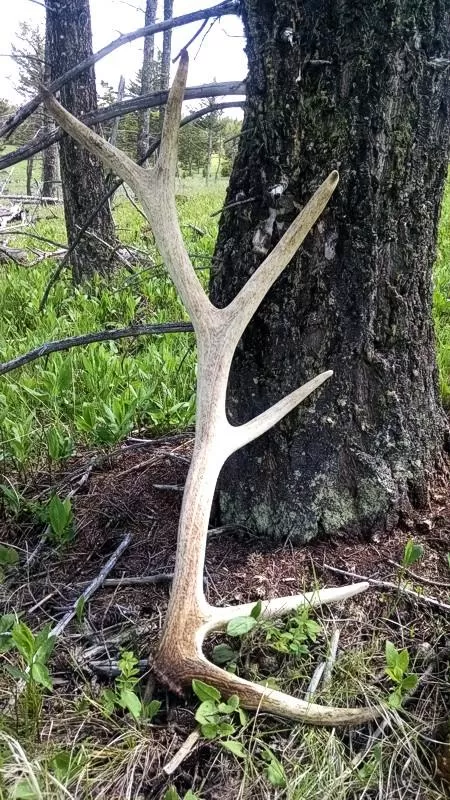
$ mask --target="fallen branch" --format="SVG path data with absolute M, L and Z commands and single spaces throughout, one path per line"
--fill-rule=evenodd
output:
M 135 576 L 129 577 L 125 576 L 120 578 L 110 578 L 105 580 L 103 585 L 106 587 L 113 587 L 129 585 L 154 585 L 166 583 L 172 581 L 173 577 L 173 573 L 160 573 L 158 574 L 143 576 Z
M 340 636 L 340 630 L 336 628 L 333 631 L 330 641 L 329 653 L 325 663 L 325 667 L 323 675 L 323 688 L 327 687 L 331 681 L 331 676 L 334 665 L 336 660 L 338 647 Z
M 62 204 L 63 200 L 59 198 L 36 195 L 17 195 L 3 194 L 1 199 L 12 201 L 19 201 L 23 204 L 45 203 L 50 204 Z
M 393 590 L 414 598 L 417 602 L 435 607 L 442 611 L 446 612 L 450 611 L 450 605 L 440 601 L 435 598 L 420 594 L 399 584 L 387 581 L 380 580 L 362 576 L 352 572 L 343 570 L 323 563 L 322 568 L 337 574 L 348 577 L 367 582 L 371 585 L 381 589 Z
M 45 306 L 52 288 L 58 279 L 64 268 L 69 261 L 72 254 L 95 219 L 100 210 L 123 184 L 123 180 L 120 178 L 114 182 L 89 215 L 81 227 L 76 237 L 68 249 L 65 256 L 56 269 L 50 279 L 45 291 L 39 307 L 41 313 Z M 207 114 L 218 110 L 222 110 L 233 107 L 242 107 L 243 102 L 228 102 L 226 103 L 216 104 L 207 108 L 200 109 L 181 120 L 180 124 L 180 128 L 198 119 Z M 137 164 L 144 164 L 153 153 L 158 149 L 161 139 L 159 136 L 149 147 L 143 158 Z
M 196 11 L 137 29 L 127 34 L 123 34 L 96 52 L 92 54 L 49 84 L 48 91 L 54 94 L 70 81 L 74 79 L 112 52 L 125 44 L 140 38 L 151 36 L 157 33 L 207 18 L 229 15 L 235 15 L 239 13 L 239 3 L 234 0 L 228 0 L 220 4 L 209 8 Z M 42 101 L 41 95 L 37 95 L 14 113 L 0 129 L 0 137 L 8 136 L 20 125 L 38 108 Z
M 106 577 L 116 564 L 120 557 L 131 541 L 131 534 L 126 534 L 124 538 L 93 581 L 88 586 L 74 603 L 72 607 L 65 615 L 49 632 L 49 636 L 55 637 L 59 636 L 71 620 L 75 617 L 78 605 L 81 599 L 87 601 L 104 582 Z
M 163 768 L 164 773 L 169 776 L 175 772 L 181 764 L 190 754 L 196 745 L 200 738 L 200 730 L 197 728 L 190 734 L 174 756 L 172 758 Z
M 147 335 L 157 335 L 169 333 L 188 333 L 194 331 L 190 322 L 173 322 L 142 325 L 136 325 L 125 328 L 102 331 L 70 337 L 60 340 L 45 343 L 27 353 L 17 357 L 7 362 L 0 364 L 0 375 L 3 375 L 51 353 L 63 351 L 76 347 L 103 341 L 108 341 Z
M 408 575 L 419 583 L 423 583 L 428 585 L 432 585 L 441 588 L 445 588 L 450 589 L 450 583 L 438 581 L 431 578 L 420 576 L 408 568 L 392 560 L 388 559 L 388 563 L 400 570 L 404 573 Z

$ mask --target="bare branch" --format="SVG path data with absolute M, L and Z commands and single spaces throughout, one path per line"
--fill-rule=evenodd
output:
M 235 15 L 239 13 L 239 3 L 234 0 L 228 0 L 215 6 L 170 19 L 156 24 L 143 27 L 127 34 L 123 34 L 97 52 L 93 54 L 52 82 L 48 87 L 48 92 L 55 93 L 63 86 L 115 50 L 128 42 L 193 22 L 213 17 L 229 15 Z M 17 111 L 0 129 L 0 138 L 9 135 L 33 113 L 39 106 L 42 100 L 41 96 L 36 96 Z
M 192 325 L 186 322 L 173 322 L 169 323 L 162 323 L 130 326 L 126 328 L 109 330 L 75 336 L 60 340 L 45 343 L 25 354 L 17 357 L 7 362 L 0 364 L 0 375 L 6 374 L 31 362 L 55 352 L 59 352 L 97 342 L 109 341 L 146 335 L 159 335 L 169 333 L 186 333 L 194 331 Z
M 166 105 L 168 98 L 168 91 L 158 91 L 153 93 L 115 103 L 109 106 L 90 112 L 81 119 L 88 127 L 127 115 L 136 111 Z M 8 168 L 40 152 L 63 138 L 65 132 L 58 128 L 49 134 L 44 128 L 27 143 L 19 147 L 15 150 L 0 157 L 0 170 Z M 185 91 L 185 101 L 189 100 L 236 95 L 245 95 L 246 91 L 245 83 L 238 81 L 234 81 L 188 87 Z M 243 102 L 236 102 L 234 106 L 242 106 Z M 210 113 L 212 109 L 208 109 L 206 113 Z

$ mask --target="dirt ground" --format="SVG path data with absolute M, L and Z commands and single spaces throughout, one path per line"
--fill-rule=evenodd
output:
M 141 442 L 131 440 L 110 454 L 84 453 L 71 460 L 58 475 L 39 474 L 26 486 L 26 496 L 46 498 L 52 484 L 61 498 L 74 489 L 73 505 L 76 523 L 76 539 L 59 551 L 45 542 L 29 568 L 19 567 L 0 588 L 4 610 L 24 610 L 26 623 L 34 629 L 59 620 L 89 582 L 93 580 L 126 533 L 132 534 L 130 543 L 108 577 L 123 579 L 123 585 L 102 586 L 89 602 L 81 628 L 75 621 L 68 629 L 60 656 L 57 651 L 52 672 L 62 692 L 69 689 L 68 662 L 75 659 L 88 681 L 107 681 L 108 658 L 118 658 L 117 632 L 128 630 L 127 646 L 134 646 L 142 659 L 155 647 L 164 616 L 170 584 L 165 581 L 152 585 L 128 585 L 126 578 L 170 573 L 174 567 L 177 527 L 182 494 L 194 437 L 188 434 Z M 405 575 L 412 590 L 434 598 L 443 607 L 434 609 L 427 602 L 404 596 L 395 611 L 397 622 L 388 613 L 393 596 L 388 587 L 375 585 L 346 606 L 348 613 L 340 647 L 351 646 L 365 625 L 370 633 L 371 623 L 385 614 L 391 627 L 414 631 L 414 648 L 438 646 L 447 657 L 443 669 L 447 669 L 450 637 L 446 607 L 450 602 L 450 496 L 444 480 L 430 494 L 430 507 L 403 519 L 400 526 L 391 533 L 366 540 L 338 538 L 295 548 L 289 545 L 261 552 L 251 531 L 231 528 L 212 529 L 208 543 L 205 575 L 208 600 L 217 605 L 251 601 L 310 590 L 314 585 L 331 586 L 350 582 L 348 577 L 333 572 L 327 567 L 334 567 L 367 579 L 398 584 L 399 567 L 406 542 L 411 539 L 423 547 L 423 556 Z M 194 726 L 191 705 L 160 691 L 168 702 L 168 711 L 160 732 L 161 750 L 174 752 Z M 0 511 L 0 541 L 21 548 L 22 565 L 38 545 L 44 528 L 26 515 L 14 519 Z M 178 777 L 178 789 L 189 788 L 194 774 L 208 769 L 210 787 L 218 780 L 215 776 L 214 746 L 203 742 L 186 761 Z M 161 797 L 160 758 L 151 770 L 149 797 Z M 237 796 L 231 777 L 227 790 L 210 788 L 202 797 L 223 798 Z M 440 773 L 450 779 L 448 748 L 440 748 Z

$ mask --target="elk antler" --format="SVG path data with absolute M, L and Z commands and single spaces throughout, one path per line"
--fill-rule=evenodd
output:
M 108 168 L 114 171 L 136 192 L 148 217 L 162 258 L 188 312 L 197 335 L 198 367 L 196 432 L 193 456 L 185 488 L 179 526 L 175 572 L 166 620 L 153 668 L 159 678 L 177 691 L 197 677 L 218 688 L 225 697 L 237 693 L 243 706 L 314 724 L 333 725 L 367 721 L 382 712 L 379 708 L 338 708 L 318 706 L 239 678 L 210 663 L 201 651 L 204 637 L 211 630 L 222 628 L 234 617 L 249 614 L 252 604 L 221 608 L 209 606 L 203 592 L 203 573 L 209 517 L 216 482 L 223 464 L 232 453 L 268 430 L 332 375 L 331 371 L 323 372 L 252 420 L 238 427 L 229 424 L 225 409 L 227 381 L 234 351 L 250 319 L 270 288 L 289 262 L 325 207 L 338 182 L 338 172 L 332 171 L 271 252 L 230 304 L 221 310 L 213 306 L 201 286 L 183 243 L 175 206 L 175 181 L 179 124 L 188 68 L 188 55 L 184 52 L 168 100 L 158 160 L 153 169 L 144 169 L 74 118 L 43 90 L 45 105 L 63 129 L 101 159 Z M 269 601 L 263 604 L 263 617 L 278 616 L 304 604 L 315 605 L 341 601 L 369 588 L 367 582 Z

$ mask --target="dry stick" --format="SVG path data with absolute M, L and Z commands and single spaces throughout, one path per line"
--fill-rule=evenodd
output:
M 189 333 L 194 330 L 190 322 L 174 322 L 172 323 L 164 323 L 136 325 L 125 328 L 102 331 L 70 337 L 60 340 L 45 343 L 29 352 L 4 363 L 0 364 L 0 375 L 3 375 L 51 353 L 63 351 L 76 347 L 98 342 L 150 335 L 157 335 L 169 333 Z
M 125 182 L 121 179 L 117 179 L 110 188 L 100 200 L 81 227 L 76 237 L 68 249 L 65 257 L 60 263 L 51 277 L 45 291 L 38 310 L 42 312 L 45 306 L 52 288 L 58 279 L 62 271 L 68 262 L 72 254 L 101 209 L 117 190 Z M 243 102 L 227 102 L 214 105 L 205 109 L 200 109 L 181 120 L 180 128 L 207 114 L 217 110 L 222 110 L 233 107 L 242 107 Z M 158 149 L 160 142 L 160 137 L 158 137 L 149 147 L 143 158 L 137 164 L 142 164 Z
M 125 576 L 121 578 L 110 578 L 105 580 L 103 585 L 106 587 L 113 587 L 129 585 L 154 585 L 166 583 L 172 581 L 173 577 L 173 572 L 169 573 L 162 573 L 146 576 L 135 576 L 129 577 Z
M 239 3 L 233 0 L 228 1 L 206 9 L 196 11 L 155 24 L 149 25 L 120 36 L 97 52 L 91 55 L 52 82 L 48 87 L 49 92 L 54 94 L 64 85 L 77 77 L 89 68 L 109 54 L 126 43 L 177 27 L 207 18 L 239 13 Z M 43 100 L 40 96 L 36 96 L 18 110 L 0 129 L 0 137 L 9 135 L 37 109 Z
M 331 674 L 336 660 L 338 647 L 340 636 L 340 630 L 336 628 L 333 631 L 330 641 L 329 654 L 325 662 L 325 667 L 324 669 L 322 682 L 325 689 L 328 686 L 331 680 Z
M 383 589 L 394 590 L 414 598 L 417 602 L 432 606 L 446 612 L 450 611 L 450 605 L 439 601 L 435 598 L 420 594 L 403 586 L 387 581 L 380 580 L 362 576 L 355 573 L 327 565 L 323 563 L 322 567 L 327 570 L 344 576 L 354 578 L 358 580 L 365 581 L 374 586 Z
M 172 758 L 163 768 L 164 773 L 169 776 L 175 772 L 181 764 L 190 754 L 200 738 L 200 730 L 197 728 L 190 734 L 174 756 Z
M 116 564 L 118 560 L 131 541 L 131 534 L 127 533 L 124 538 L 95 578 L 83 592 L 71 608 L 60 621 L 49 631 L 49 636 L 57 637 L 61 633 L 76 614 L 79 601 L 83 598 L 86 602 L 103 583 L 106 577 Z
M 112 104 L 103 108 L 90 112 L 82 117 L 81 121 L 89 127 L 115 119 L 137 111 L 165 105 L 168 99 L 168 91 L 159 91 Z M 63 139 L 66 135 L 60 128 L 56 128 L 51 133 L 47 133 L 44 128 L 40 133 L 24 144 L 12 151 L 0 157 L 0 169 L 5 169 L 31 157 Z M 246 85 L 240 81 L 228 81 L 214 84 L 203 84 L 187 88 L 185 100 L 189 100 L 218 97 L 229 95 L 246 95 Z M 38 198 L 32 198 L 34 202 Z
M 311 678 L 308 688 L 305 694 L 305 700 L 309 702 L 312 698 L 318 687 L 321 680 L 326 666 L 325 662 L 320 662 L 316 667 Z
M 392 560 L 388 559 L 388 563 L 397 568 L 403 572 L 411 576 L 415 580 L 422 583 L 429 585 L 433 585 L 440 588 L 446 588 L 450 589 L 450 583 L 437 581 L 431 578 L 420 576 L 408 568 Z

